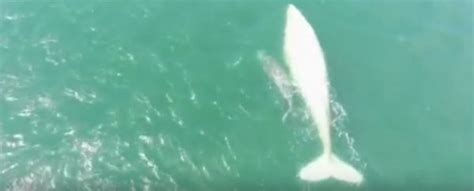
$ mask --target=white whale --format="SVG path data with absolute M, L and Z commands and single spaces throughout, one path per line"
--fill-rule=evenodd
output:
M 321 47 L 315 33 L 312 28 L 304 17 L 295 6 L 289 5 L 287 12 L 286 25 L 284 35 L 284 47 L 285 59 L 291 73 L 291 76 L 304 100 L 309 111 L 313 121 L 317 127 L 323 148 L 322 154 L 316 159 L 308 164 L 300 170 L 299 175 L 300 179 L 308 181 L 320 181 L 329 178 L 333 178 L 355 184 L 360 184 L 363 180 L 363 176 L 358 171 L 348 164 L 339 159 L 332 151 L 330 129 L 330 122 L 331 118 L 329 108 L 330 104 L 329 91 L 329 84 L 324 57 Z

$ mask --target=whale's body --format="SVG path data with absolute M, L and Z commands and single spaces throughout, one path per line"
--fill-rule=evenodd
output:
M 360 184 L 363 180 L 363 176 L 355 169 L 338 158 L 332 151 L 330 129 L 330 122 L 331 118 L 329 108 L 330 104 L 329 89 L 329 84 L 324 56 L 318 40 L 315 33 L 312 28 L 301 13 L 292 5 L 288 5 L 284 41 L 284 47 L 285 59 L 291 73 L 291 76 L 304 100 L 314 122 L 317 127 L 323 148 L 321 156 L 304 167 L 299 171 L 299 177 L 304 180 L 311 181 L 319 181 L 328 178 L 333 178 L 356 184 Z

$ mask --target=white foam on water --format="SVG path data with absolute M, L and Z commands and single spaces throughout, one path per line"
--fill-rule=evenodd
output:
M 332 128 L 334 128 L 338 138 L 340 138 L 344 139 L 344 143 L 348 149 L 350 153 L 350 161 L 352 161 L 358 163 L 364 168 L 366 167 L 366 163 L 362 161 L 360 154 L 359 154 L 355 148 L 355 139 L 352 137 L 350 135 L 345 124 L 348 118 L 348 115 L 342 104 L 336 101 L 336 95 L 332 94 L 330 102 L 331 113 L 332 119 L 331 124 Z
M 158 173 L 158 168 L 156 164 L 155 166 L 155 163 L 148 158 L 145 153 L 141 152 L 139 154 L 141 160 L 143 160 L 147 166 L 151 168 L 152 173 L 157 180 L 160 180 L 161 178 Z
M 152 138 L 149 136 L 144 135 L 140 135 L 139 138 L 139 139 L 145 143 L 145 144 L 150 145 L 152 144 Z
M 65 88 L 64 92 L 64 96 L 65 95 L 74 99 L 82 103 L 92 104 L 95 103 L 97 97 L 96 93 L 92 91 L 78 90 L 74 90 L 70 88 Z
M 231 168 L 228 163 L 224 155 L 221 155 L 221 161 L 223 165 L 228 172 L 231 172 Z
M 15 164 L 12 164 L 5 168 L 1 170 L 0 169 L 0 174 L 4 174 L 9 171 L 17 167 L 18 165 L 18 163 L 13 163 Z
M 224 138 L 226 146 L 231 155 L 234 160 L 237 160 L 237 157 L 232 148 L 228 138 L 226 135 Z

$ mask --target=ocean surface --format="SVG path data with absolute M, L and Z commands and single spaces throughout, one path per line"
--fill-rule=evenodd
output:
M 473 75 L 474 71 L 473 1 L 418 1 L 390 0 L 298 1 L 294 2 L 316 31 L 325 53 L 331 86 L 333 137 L 334 152 L 361 172 L 366 179 L 358 186 L 334 180 L 312 183 L 299 180 L 297 171 L 321 153 L 320 139 L 300 96 L 294 98 L 295 108 L 284 122 L 281 118 L 287 109 L 286 101 L 264 71 L 256 52 L 264 51 L 283 65 L 283 34 L 287 1 L 111 1 L 64 1 L 0 0 L 0 190 L 145 190 L 214 191 L 281 190 L 374 190 L 454 190 L 466 191 L 474 189 Z

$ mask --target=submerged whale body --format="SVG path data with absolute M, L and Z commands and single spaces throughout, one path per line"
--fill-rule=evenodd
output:
M 268 55 L 263 51 L 258 51 L 257 55 L 258 59 L 262 62 L 263 68 L 266 74 L 271 78 L 273 82 L 277 87 L 280 93 L 287 102 L 287 110 L 282 117 L 282 121 L 285 121 L 287 117 L 293 109 L 293 103 L 292 99 L 294 94 L 294 88 L 290 81 L 290 79 L 287 73 L 279 63 L 272 57 Z
M 360 184 L 363 180 L 363 176 L 354 168 L 337 157 L 332 150 L 330 131 L 330 123 L 331 119 L 329 107 L 330 106 L 329 89 L 329 84 L 324 57 L 321 47 L 314 31 L 305 18 L 295 6 L 289 5 L 287 11 L 286 23 L 284 35 L 284 49 L 285 59 L 290 71 L 293 80 L 305 102 L 314 123 L 317 127 L 320 139 L 323 146 L 323 152 L 319 157 L 302 168 L 299 173 L 299 177 L 303 180 L 310 181 L 320 181 L 325 179 L 332 178 L 355 184 Z

